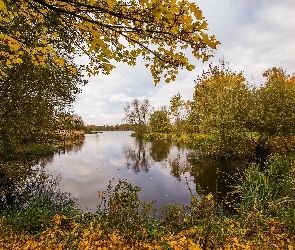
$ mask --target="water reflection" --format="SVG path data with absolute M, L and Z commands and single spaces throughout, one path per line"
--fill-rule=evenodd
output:
M 219 161 L 208 158 L 199 158 L 197 154 L 185 148 L 180 148 L 167 141 L 159 141 L 149 142 L 137 139 L 130 136 L 131 132 L 106 132 L 97 136 L 90 135 L 85 137 L 84 143 L 72 147 L 73 151 L 68 151 L 64 154 L 56 155 L 53 160 L 47 167 L 50 172 L 61 176 L 63 187 L 70 192 L 78 199 L 78 202 L 83 209 L 87 209 L 95 210 L 99 202 L 99 198 L 97 194 L 98 190 L 105 190 L 110 179 L 115 178 L 114 185 L 119 178 L 128 180 L 136 185 L 141 187 L 140 198 L 148 201 L 157 200 L 156 205 L 158 208 L 172 201 L 173 203 L 184 204 L 190 202 L 190 196 L 187 185 L 198 193 L 202 190 L 202 192 L 207 193 L 211 192 L 217 195 L 220 200 L 224 197 L 229 189 L 228 182 L 225 181 L 228 176 L 236 172 L 240 167 L 240 163 L 233 161 Z
M 190 175 L 196 185 L 196 190 L 201 190 L 203 194 L 213 193 L 219 203 L 226 197 L 230 200 L 231 198 L 229 192 L 231 192 L 234 185 L 238 179 L 238 173 L 240 173 L 242 169 L 244 169 L 247 164 L 247 161 L 243 161 L 236 159 L 219 159 L 205 158 L 201 158 L 197 155 L 193 153 L 190 153 L 188 159 L 192 167 L 190 171 Z
M 174 155 L 176 156 L 170 157 L 169 162 L 171 169 L 171 174 L 176 180 L 181 181 L 181 177 L 192 169 L 192 166 L 188 160 L 187 161 L 189 152 L 187 149 L 182 148 L 178 148 L 178 150 Z
M 160 140 L 162 141 L 153 141 L 151 144 L 150 150 L 149 151 L 150 155 L 153 159 L 155 162 L 159 162 L 163 161 L 168 158 L 172 144 L 170 141 L 164 140 Z
M 52 204 L 59 205 L 65 204 L 69 201 L 73 204 L 75 200 L 70 197 L 68 193 L 61 191 L 58 187 L 59 179 L 50 175 L 44 170 L 46 165 L 53 161 L 53 157 L 48 157 L 45 159 L 39 159 L 38 161 L 25 157 L 20 157 L 16 156 L 14 160 L 4 160 L 0 158 L 0 214 L 7 206 L 12 205 L 17 206 L 20 210 L 26 207 L 31 202 L 40 198 L 45 200 L 47 198 L 52 200 Z
M 147 151 L 147 146 L 145 142 L 141 139 L 136 139 L 135 147 L 133 148 L 127 145 L 123 150 L 123 152 L 125 156 L 126 165 L 128 169 L 132 169 L 135 174 L 137 174 L 142 171 L 141 170 L 145 173 L 148 173 L 150 168 L 151 168 L 152 163 Z
M 78 138 L 80 139 L 65 141 L 65 142 L 62 147 L 59 151 L 58 153 L 60 154 L 64 154 L 72 151 L 75 152 L 77 152 L 81 150 L 84 142 L 84 139 L 82 138 Z
M 150 169 L 155 163 L 159 163 L 163 168 L 170 168 L 170 173 L 177 181 L 181 181 L 181 176 L 188 172 L 192 169 L 192 166 L 188 160 L 188 155 L 190 151 L 184 148 L 180 148 L 174 145 L 169 141 L 155 141 L 149 142 L 142 139 L 137 138 L 134 145 L 126 145 L 123 150 L 123 152 L 125 155 L 125 162 L 127 169 L 131 169 L 135 174 L 137 174 L 142 171 L 145 173 L 148 173 Z

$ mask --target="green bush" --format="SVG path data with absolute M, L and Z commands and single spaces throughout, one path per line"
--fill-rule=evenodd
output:
M 107 186 L 107 190 L 103 192 L 99 192 L 99 195 L 103 202 L 98 207 L 96 214 L 101 227 L 104 231 L 106 235 L 116 230 L 117 230 L 127 237 L 127 239 L 140 238 L 142 233 L 145 226 L 149 227 L 154 220 L 155 208 L 152 206 L 153 202 L 148 203 L 140 200 L 138 194 L 141 188 L 134 186 L 128 182 L 120 179 L 118 183 L 114 188 L 112 179 Z

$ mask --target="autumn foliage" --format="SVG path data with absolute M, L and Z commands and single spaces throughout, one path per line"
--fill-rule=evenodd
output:
M 109 74 L 114 67 L 114 61 L 135 65 L 138 57 L 144 58 L 146 67 L 150 68 L 155 84 L 159 82 L 163 73 L 166 81 L 175 80 L 179 68 L 193 69 L 194 67 L 189 61 L 185 52 L 190 51 L 196 58 L 206 61 L 212 56 L 212 52 L 219 43 L 214 36 L 210 36 L 206 33 L 207 23 L 197 5 L 186 0 L 179 1 L 173 0 L 147 0 L 131 1 L 109 0 L 57 0 L 53 1 L 49 0 L 0 0 L 1 26 L 0 45 L 6 48 L 0 52 L 1 61 L 0 74 L 5 75 L 5 67 L 11 68 L 15 65 L 20 64 L 24 61 L 24 56 L 28 56 L 32 63 L 36 65 L 46 66 L 47 57 L 53 59 L 58 65 L 74 72 L 76 67 L 68 65 L 57 46 L 60 40 L 65 38 L 69 40 L 68 46 L 64 47 L 65 53 L 77 55 L 87 55 L 90 61 L 87 67 L 88 74 L 96 74 L 100 73 Z M 13 23 L 19 19 L 23 20 L 17 30 L 11 30 L 7 24 Z M 29 38 L 24 35 L 23 28 L 31 34 Z M 33 29 L 38 26 L 38 30 Z

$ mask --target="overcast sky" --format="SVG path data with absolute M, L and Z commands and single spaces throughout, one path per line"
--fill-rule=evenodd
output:
M 208 34 L 213 35 L 221 42 L 214 54 L 214 58 L 208 60 L 216 65 L 222 56 L 228 62 L 232 70 L 243 71 L 248 81 L 256 85 L 262 84 L 264 80 L 261 73 L 271 67 L 281 67 L 288 73 L 295 72 L 295 0 L 194 0 L 203 12 L 209 26 Z M 168 105 L 171 97 L 179 92 L 185 100 L 192 99 L 194 88 L 194 81 L 203 71 L 208 69 L 208 63 L 202 63 L 193 58 L 192 62 L 196 65 L 196 70 L 189 72 L 184 70 L 180 71 L 176 81 L 167 84 L 163 81 L 155 87 L 149 69 L 139 62 L 134 68 L 123 64 L 116 64 L 116 68 L 109 76 L 101 75 L 89 78 L 89 83 L 82 88 L 82 92 L 74 106 L 75 113 L 81 116 L 86 124 L 105 125 L 112 125 L 121 124 L 126 104 L 136 98 L 141 100 L 147 98 L 155 108 L 159 108 L 163 105 Z

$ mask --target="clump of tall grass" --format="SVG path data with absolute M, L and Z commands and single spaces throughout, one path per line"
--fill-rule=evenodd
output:
M 237 215 L 242 224 L 243 227 L 247 228 L 254 233 L 259 233 L 273 223 L 277 224 L 284 233 L 293 234 L 295 233 L 295 194 L 294 190 L 295 186 L 295 157 L 277 156 L 271 156 L 263 165 L 253 164 L 246 170 L 244 175 L 239 184 L 236 188 L 236 192 L 240 194 L 240 201 L 237 205 L 238 214 Z

